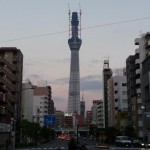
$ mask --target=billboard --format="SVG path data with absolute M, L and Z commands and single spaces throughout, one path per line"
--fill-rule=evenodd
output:
M 50 126 L 55 125 L 56 121 L 56 117 L 53 115 L 44 115 L 44 125 L 46 126 Z

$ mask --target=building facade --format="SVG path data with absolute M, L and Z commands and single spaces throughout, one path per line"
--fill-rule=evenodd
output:
M 22 103 L 21 111 L 22 115 L 22 119 L 28 120 L 29 122 L 33 122 L 33 86 L 31 82 L 29 82 L 31 81 L 27 79 L 24 84 L 23 82 L 22 85 L 22 95 L 21 102 L 22 100 L 21 105 Z
M 38 123 L 42 126 L 44 125 L 44 116 L 47 115 L 54 115 L 54 103 L 52 99 L 50 98 L 52 98 L 52 94 L 51 87 L 49 86 L 44 87 L 40 87 L 34 86 L 33 95 L 34 95 L 33 98 L 33 120 Z
M 104 105 L 103 100 L 93 100 L 92 111 L 92 124 L 97 126 L 99 128 L 104 128 Z
M 92 111 L 86 111 L 86 116 L 85 123 L 87 126 L 91 126 L 90 125 L 92 122 Z
M 104 92 L 103 90 L 104 94 L 103 92 L 104 102 L 104 113 L 105 111 L 104 116 L 104 120 L 105 118 L 104 122 L 104 124 L 105 122 L 104 127 L 108 127 L 108 100 L 107 87 L 107 83 L 108 79 L 112 76 L 112 71 L 110 67 L 109 69 L 109 60 L 104 60 L 103 71 L 103 88 Z
M 111 77 L 108 81 L 108 102 L 109 110 L 109 119 L 108 119 L 110 124 L 108 125 L 118 128 L 120 130 L 124 131 L 126 126 L 128 125 L 128 107 L 127 90 L 127 80 L 125 75 L 119 76 L 116 75 L 116 76 Z
M 19 125 L 19 122 L 21 118 L 21 97 L 22 81 L 22 77 L 23 59 L 23 55 L 21 51 L 15 47 L 1 47 L 0 50 L 0 99 L 0 148 L 1 150 L 5 150 L 7 144 L 8 148 L 16 146 L 15 145 L 15 138 L 19 143 L 19 135 L 20 131 L 18 127 L 17 133 L 15 129 L 17 124 Z
M 131 104 L 130 108 L 133 108 L 130 110 L 131 123 L 134 127 L 135 125 L 135 130 L 137 131 L 137 135 L 139 138 L 146 139 L 150 139 L 149 132 L 149 127 L 147 127 L 148 122 L 146 122 L 150 119 L 147 116 L 147 112 L 150 112 L 149 105 L 148 91 L 149 75 L 149 60 L 148 62 L 150 43 L 150 33 L 148 32 L 145 34 L 141 35 L 141 37 L 135 39 L 135 45 L 137 45 L 139 47 L 135 49 L 135 55 L 131 56 L 134 62 L 134 70 L 132 74 L 134 77 L 134 83 L 131 82 L 133 81 L 128 80 L 128 84 L 129 88 L 128 94 L 130 98 Z M 129 57 L 126 62 L 128 71 L 127 77 L 130 79 L 131 75 L 129 71 L 130 67 L 129 66 L 129 62 L 130 64 Z M 131 90 L 132 89 L 134 84 L 135 84 L 135 91 Z M 142 108 L 147 108 L 145 109 L 140 109 Z M 136 93 L 131 93 L 134 92 Z
M 85 117 L 85 101 L 81 100 L 83 101 L 80 101 L 80 114 L 84 121 Z

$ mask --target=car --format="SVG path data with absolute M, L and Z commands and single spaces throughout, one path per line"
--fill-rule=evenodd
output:
M 135 147 L 141 147 L 141 143 L 140 140 L 136 139 L 135 138 L 132 142 L 132 146 Z
M 116 146 L 127 147 L 131 147 L 131 141 L 129 137 L 127 136 L 117 136 L 115 140 Z

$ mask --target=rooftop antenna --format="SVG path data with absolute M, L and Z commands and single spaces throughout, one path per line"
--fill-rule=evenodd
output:
M 69 39 L 71 36 L 71 13 L 69 3 L 68 4 L 68 9 L 69 21 Z
M 79 4 L 79 34 L 81 40 L 81 15 L 82 13 L 80 3 Z
M 140 31 L 140 35 L 139 36 L 141 37 L 145 35 L 146 34 L 142 33 L 141 29 Z
M 82 101 L 84 101 L 84 90 L 83 88 L 82 97 Z

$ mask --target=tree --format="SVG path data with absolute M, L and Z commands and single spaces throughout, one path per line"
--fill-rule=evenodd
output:
M 131 125 L 130 125 L 126 127 L 125 130 L 125 135 L 130 137 L 131 138 L 135 138 L 137 136 L 133 126 Z

